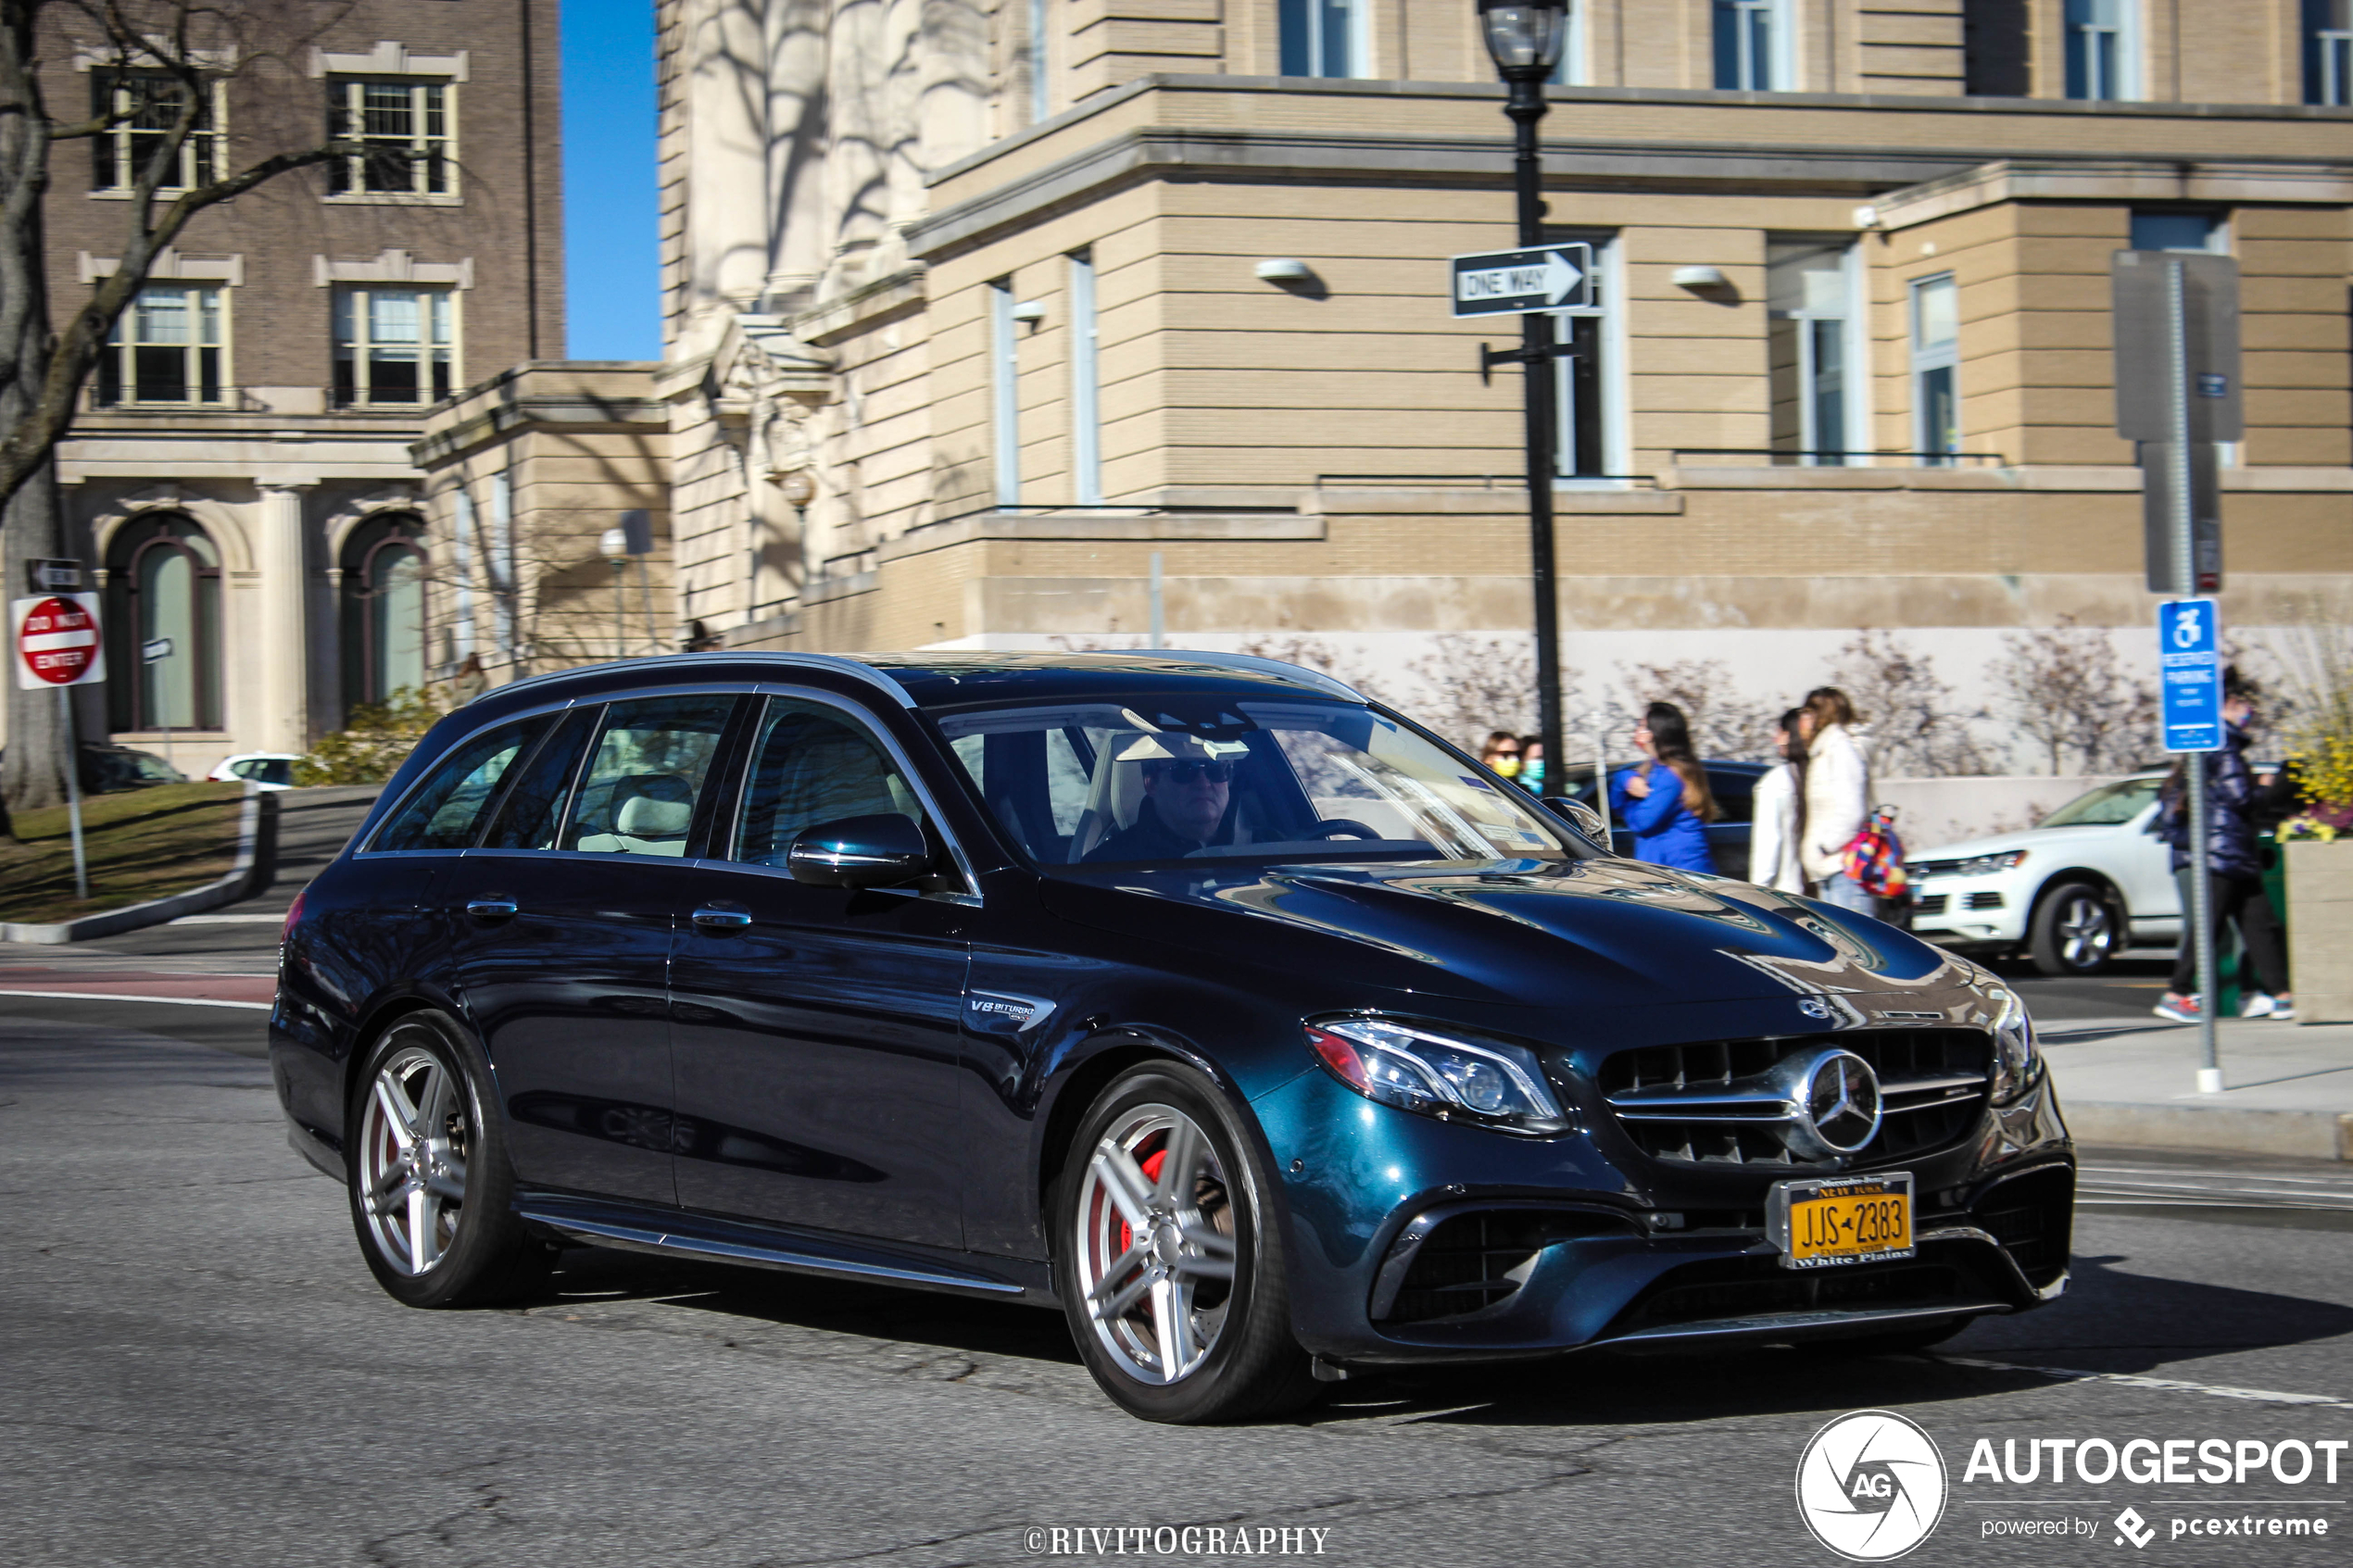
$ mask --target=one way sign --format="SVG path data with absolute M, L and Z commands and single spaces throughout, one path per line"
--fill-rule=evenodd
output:
M 1590 244 L 1567 243 L 1562 245 L 1503 252 L 1458 256 L 1452 258 L 1453 314 L 1457 318 L 1590 307 L 1593 301 L 1593 264 Z

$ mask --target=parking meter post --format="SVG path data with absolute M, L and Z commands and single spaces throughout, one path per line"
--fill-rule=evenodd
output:
M 2196 1084 L 2200 1094 L 2221 1091 L 2216 1018 L 2220 1004 L 2211 915 L 2210 849 L 2208 812 L 2208 753 L 2193 752 L 2187 759 L 2186 818 L 2191 876 L 2187 909 L 2198 988 L 2201 1054 Z M 2166 274 L 2171 451 L 2165 469 L 2171 505 L 2175 581 L 2195 593 L 2198 581 L 2194 546 L 2189 358 L 2185 267 L 2178 257 L 2167 258 Z
M 77 901 L 87 902 L 90 897 L 78 775 L 79 748 L 69 685 L 57 686 L 61 730 L 65 739 L 65 781 L 68 797 L 69 828 Z

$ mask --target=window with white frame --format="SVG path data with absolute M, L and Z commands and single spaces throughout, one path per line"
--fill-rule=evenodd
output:
M 2304 72 L 2304 98 L 2307 103 L 2339 107 L 2353 106 L 2353 0 L 2303 0 Z
M 1720 90 L 1786 91 L 1793 85 L 1789 57 L 1791 32 L 1788 0 L 1713 0 L 1715 84 Z
M 186 101 L 187 85 L 177 78 L 153 71 L 96 70 L 92 73 L 93 119 L 108 119 L 113 122 L 93 138 L 93 190 L 128 192 L 133 188 L 149 161 L 164 147 Z M 213 82 L 201 90 L 191 132 L 182 144 L 174 167 L 167 169 L 157 189 L 167 191 L 186 190 L 221 178 L 221 123 L 224 107 L 221 85 Z
M 1074 504 L 1084 506 L 1102 503 L 1100 393 L 1095 266 L 1090 250 L 1068 255 L 1071 390 L 1071 452 Z
M 447 398 L 456 383 L 456 301 L 453 290 L 443 287 L 344 285 L 335 290 L 333 307 L 333 395 L 337 407 L 418 406 Z
M 1355 78 L 1369 75 L 1369 0 L 1278 0 L 1279 72 L 1286 77 Z
M 2065 53 L 2066 95 L 2070 99 L 2095 101 L 2132 100 L 2138 97 L 2139 0 L 2065 0 Z
M 1911 347 L 1916 451 L 1930 464 L 1946 464 L 1961 448 L 1961 414 L 1957 383 L 1958 349 L 1957 287 L 1950 273 L 1916 281 L 1911 286 Z
M 329 79 L 330 133 L 340 139 L 359 141 L 365 150 L 329 162 L 330 194 L 445 195 L 453 193 L 456 149 L 454 88 L 446 82 L 408 78 L 377 79 L 339 77 Z
M 1806 466 L 1843 466 L 1864 434 L 1866 420 L 1859 395 L 1869 383 L 1861 362 L 1856 248 L 1844 242 L 1793 240 L 1770 243 L 1768 251 L 1768 355 L 1770 387 L 1770 443 L 1777 463 L 1793 460 Z
M 1017 332 L 1012 279 L 999 279 L 987 285 L 990 392 L 995 501 L 1000 506 L 1019 506 L 1021 497 Z
M 1555 343 L 1570 350 L 1557 363 L 1558 431 L 1555 472 L 1560 479 L 1602 479 L 1610 476 L 1618 438 L 1617 309 L 1609 257 L 1612 235 L 1553 234 L 1551 241 L 1583 241 L 1591 245 L 1594 267 L 1591 306 L 1554 314 Z
M 2196 253 L 2227 253 L 2227 226 L 2221 213 L 2193 209 L 2134 209 L 2130 216 L 2130 246 L 2134 250 L 2180 251 Z
M 1583 85 L 1589 82 L 1586 62 L 1586 6 L 1582 0 L 1569 0 L 1564 19 L 1561 53 L 1553 74 L 1546 80 L 1552 85 Z
M 144 287 L 119 319 L 99 360 L 94 395 L 98 406 L 205 406 L 225 401 L 226 311 L 224 291 L 214 285 L 157 283 Z

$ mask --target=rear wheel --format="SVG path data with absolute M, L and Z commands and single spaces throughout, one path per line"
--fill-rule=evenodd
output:
M 2034 910 L 2030 935 L 2030 953 L 2038 970 L 2047 976 L 2087 976 L 2103 969 L 2121 946 L 2123 922 L 2113 898 L 2103 889 L 2090 883 L 2075 882 L 2063 884 L 2048 893 Z
M 1104 1091 L 1083 1123 L 1057 1193 L 1057 1278 L 1074 1336 L 1097 1384 L 1120 1406 L 1143 1419 L 1183 1424 L 1244 1420 L 1295 1410 L 1315 1392 L 1307 1357 L 1291 1337 L 1280 1237 L 1265 1199 L 1266 1183 L 1214 1088 L 1198 1072 L 1174 1063 L 1155 1063 L 1124 1073 Z
M 384 1290 L 408 1305 L 425 1308 L 487 1306 L 528 1291 L 544 1280 L 555 1252 L 531 1236 L 513 1211 L 513 1178 L 485 1062 L 462 1028 L 441 1013 L 426 1011 L 404 1015 L 384 1033 L 361 1064 L 349 1117 L 347 1189 L 363 1256 Z

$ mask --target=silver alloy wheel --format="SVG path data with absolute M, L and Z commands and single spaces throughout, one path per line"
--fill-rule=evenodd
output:
M 440 1058 L 422 1048 L 412 1046 L 394 1053 L 379 1070 L 370 1090 L 361 1127 L 359 1151 L 361 1192 L 369 1234 L 384 1258 L 396 1269 L 413 1276 L 425 1274 L 449 1249 L 462 1220 L 467 1157 L 473 1140 L 469 1095 Z
M 2053 927 L 2061 959 L 2070 969 L 2083 970 L 2095 967 L 2109 955 L 2116 938 L 2115 922 L 2108 905 L 2093 892 L 2079 890 L 2066 895 Z
M 1144 1104 L 1126 1109 L 1093 1149 L 1076 1203 L 1078 1282 L 1095 1331 L 1121 1370 L 1142 1384 L 1174 1384 L 1200 1367 L 1218 1341 L 1232 1298 L 1237 1256 L 1231 1186 L 1214 1147 L 1200 1126 L 1184 1112 L 1165 1104 Z

